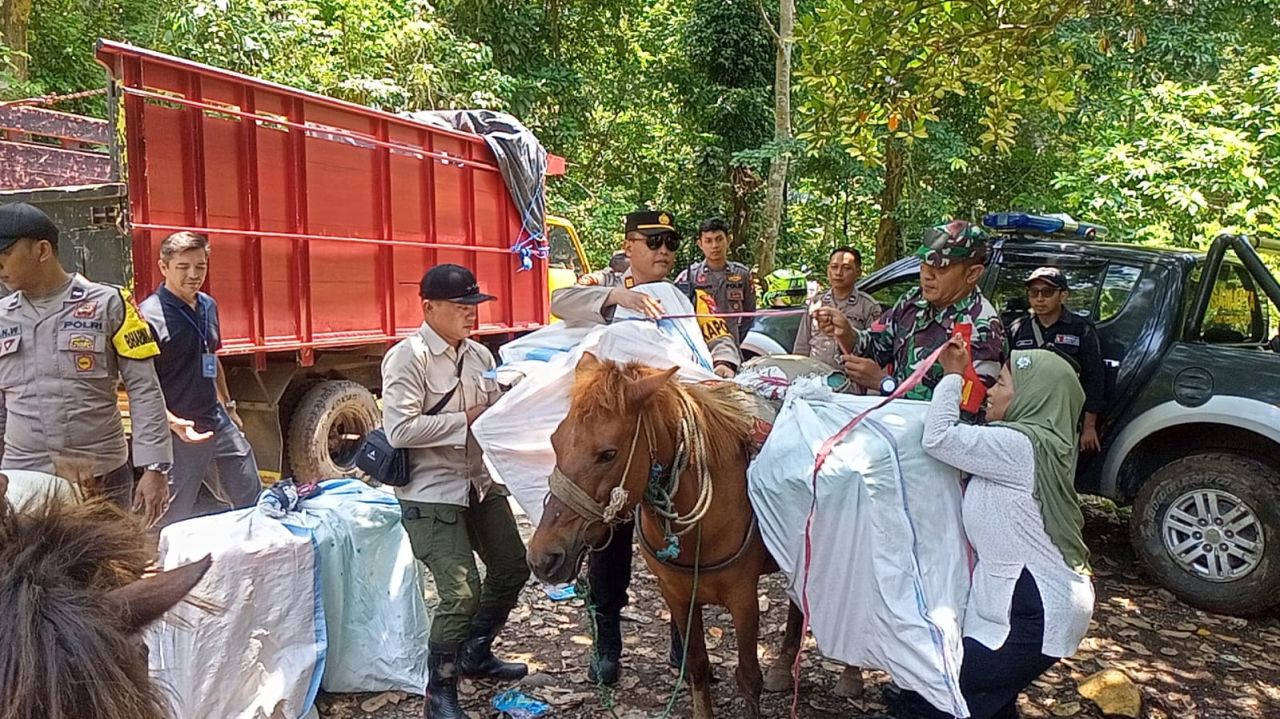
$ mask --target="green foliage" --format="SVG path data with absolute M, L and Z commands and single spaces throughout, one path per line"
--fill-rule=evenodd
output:
M 1111 98 L 1114 115 L 1128 119 L 1123 126 L 1106 115 L 1086 121 L 1079 134 L 1087 140 L 1076 157 L 1075 165 L 1056 173 L 1053 184 L 1064 205 L 1131 232 L 1142 242 L 1167 245 L 1204 245 L 1221 231 L 1277 233 L 1280 215 L 1280 57 L 1273 56 L 1258 65 L 1238 57 L 1227 57 L 1215 82 L 1183 83 L 1167 80 L 1150 87 L 1127 91 Z
M 756 221 L 764 192 L 753 188 L 781 152 L 792 157 L 778 266 L 823 268 L 829 248 L 849 243 L 872 255 L 881 216 L 892 215 L 906 237 L 949 216 L 976 218 L 986 211 L 1009 208 L 1067 212 L 1109 225 L 1120 239 L 1195 246 L 1221 229 L 1274 232 L 1280 221 L 1280 65 L 1279 0 L 800 0 L 798 10 L 794 103 L 797 140 L 780 147 L 772 141 L 774 48 L 757 0 L 250 0 L 35 0 L 29 35 L 30 78 L 17 82 L 5 47 L 0 47 L 0 92 L 7 98 L 78 91 L 103 85 L 92 47 L 98 36 L 118 39 L 391 111 L 485 106 L 514 113 L 569 163 L 567 176 L 550 183 L 550 209 L 576 222 L 597 266 L 618 246 L 622 214 L 641 206 L 660 206 L 677 214 L 688 238 L 704 215 L 740 212 Z M 882 207 L 886 181 L 882 160 L 891 141 L 905 159 L 900 205 Z M 61 107 L 92 114 L 103 110 L 97 98 Z M 734 257 L 748 261 L 749 236 L 736 238 Z M 764 14 L 776 16 L 776 2 L 763 3 Z

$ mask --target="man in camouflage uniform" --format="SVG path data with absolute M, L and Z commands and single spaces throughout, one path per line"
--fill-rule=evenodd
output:
M 965 221 L 956 220 L 944 225 L 926 229 L 917 255 L 921 260 L 920 287 L 906 294 L 868 330 L 855 331 L 841 313 L 830 308 L 816 310 L 820 330 L 834 336 L 855 350 L 843 359 L 845 373 L 860 385 L 888 395 L 915 370 L 916 366 L 966 324 L 972 327 L 970 345 L 974 369 L 986 388 L 994 385 L 1007 355 L 1006 333 L 997 311 L 978 289 L 988 251 L 990 238 L 979 228 Z M 921 383 L 904 395 L 911 399 L 928 400 L 943 374 L 940 364 L 930 368 Z
M 567 322 L 611 323 L 617 308 L 621 306 L 657 319 L 665 311 L 651 295 L 631 290 L 636 285 L 664 281 L 673 264 L 680 240 L 671 214 L 663 212 L 633 212 L 625 217 L 625 247 L 632 264 L 622 273 L 607 269 L 583 275 L 577 286 L 560 288 L 551 295 L 551 313 Z M 596 626 L 596 644 L 589 667 L 590 679 L 612 685 L 619 680 L 622 645 L 621 612 L 628 602 L 633 544 L 633 522 L 617 526 L 606 546 L 591 554 L 588 567 L 589 603 Z M 732 378 L 741 362 L 737 344 L 723 320 L 700 318 L 700 324 L 718 375 Z M 679 635 L 671 623 L 672 650 L 670 660 L 674 666 L 679 666 L 682 653 Z M 703 299 L 696 302 L 700 313 L 706 305 Z
M 727 254 L 730 243 L 727 224 L 721 218 L 713 217 L 702 222 L 699 229 L 698 245 L 704 256 L 704 260 L 691 265 L 680 273 L 675 283 L 687 288 L 691 282 L 694 289 L 704 293 L 714 299 L 714 310 L 723 313 L 754 313 L 757 308 L 755 287 L 750 268 L 743 264 L 727 260 Z M 731 335 L 739 343 L 744 339 L 752 323 L 752 318 L 726 317 L 725 321 Z

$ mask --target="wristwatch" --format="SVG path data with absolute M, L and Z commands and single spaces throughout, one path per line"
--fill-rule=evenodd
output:
M 898 386 L 897 380 L 892 375 L 886 375 L 880 382 L 880 387 L 879 387 L 881 394 L 887 396 L 893 394 L 896 390 Z
M 171 473 L 173 463 L 163 462 L 161 463 L 153 463 L 146 465 L 145 470 L 159 473 L 166 476 Z
M 228 411 L 235 411 L 237 407 L 237 403 L 234 399 L 230 399 L 224 403 L 224 409 Z

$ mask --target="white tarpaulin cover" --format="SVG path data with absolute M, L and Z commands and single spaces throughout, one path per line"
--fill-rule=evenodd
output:
M 212 614 L 182 603 L 151 628 L 147 634 L 152 676 L 171 690 L 174 719 L 217 717 L 232 719 L 294 719 L 308 714 L 319 688 L 344 692 L 398 690 L 421 693 L 425 680 L 428 623 L 417 570 L 394 498 L 351 478 L 324 482 L 325 493 L 304 501 L 301 509 L 277 521 L 253 508 L 187 520 L 167 527 L 161 534 L 161 567 L 167 570 L 212 554 L 215 563 L 192 594 L 221 608 Z
M 535 525 L 540 521 L 543 503 L 548 492 L 548 478 L 556 463 L 549 437 L 567 414 L 575 368 L 583 352 L 588 351 L 603 359 L 640 362 L 658 369 L 679 366 L 679 377 L 687 382 L 715 379 L 709 352 L 695 319 L 664 320 L 660 323 L 627 320 L 640 315 L 619 307 L 614 324 L 583 327 L 559 323 L 530 334 L 503 347 L 503 360 L 527 367 L 526 376 L 489 409 L 472 425 L 472 432 L 484 452 L 485 461 L 495 479 L 505 484 Z M 681 315 L 694 313 L 688 299 L 669 283 L 650 283 L 633 288 L 659 299 L 668 313 Z M 545 352 L 553 347 L 565 350 Z
M 885 669 L 900 686 L 917 691 L 937 707 L 962 718 L 969 715 L 959 688 L 963 616 L 969 585 L 967 542 L 961 522 L 960 472 L 929 457 L 921 448 L 926 403 L 900 400 L 872 413 L 830 454 L 818 476 L 817 507 L 813 522 L 808 592 L 811 627 L 822 655 L 853 665 Z M 883 399 L 835 394 L 823 382 L 805 378 L 792 385 L 771 434 L 749 470 L 750 493 L 765 543 L 789 579 L 789 594 L 800 605 L 805 559 L 805 527 L 813 496 L 813 469 L 820 446 L 853 418 Z

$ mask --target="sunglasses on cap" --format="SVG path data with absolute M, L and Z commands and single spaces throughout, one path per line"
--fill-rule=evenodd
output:
M 650 236 L 644 238 L 644 242 L 649 249 L 653 251 L 658 251 L 664 244 L 670 252 L 677 252 L 680 246 L 681 240 L 677 235 L 671 234 L 666 234 L 662 235 Z M 634 238 L 633 241 L 637 241 L 641 238 Z
M 953 237 L 951 233 L 947 231 L 946 226 L 933 226 L 923 230 L 921 244 L 931 250 L 942 250 Z

